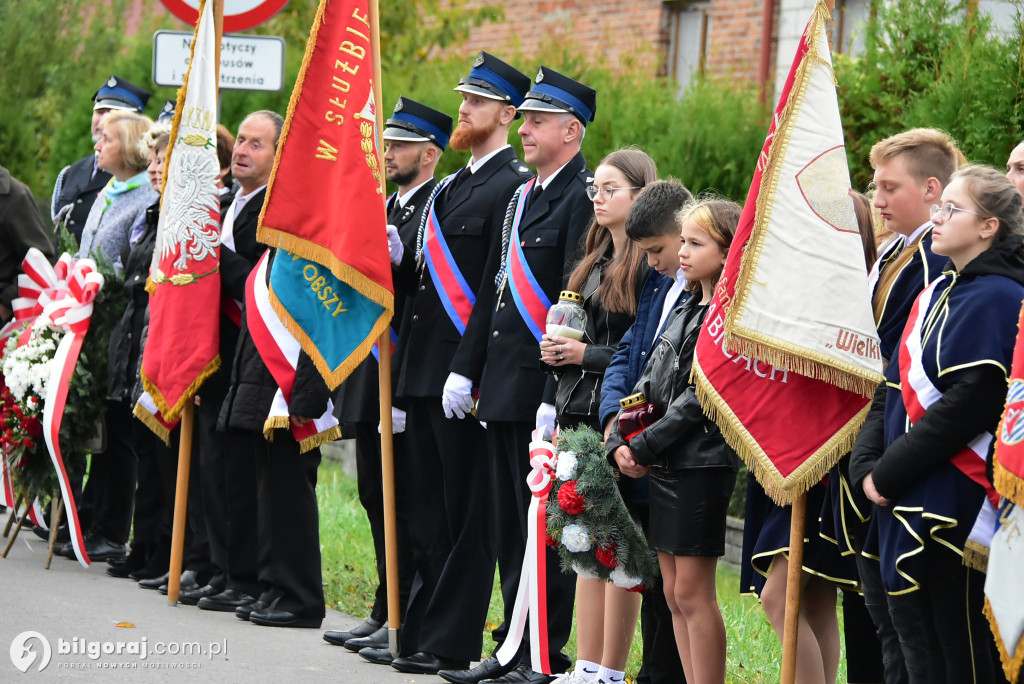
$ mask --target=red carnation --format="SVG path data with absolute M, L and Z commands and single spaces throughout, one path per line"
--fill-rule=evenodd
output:
M 33 416 L 23 423 L 24 428 L 32 437 L 38 437 L 42 435 L 42 427 L 38 419 Z
M 565 512 L 571 515 L 578 515 L 584 510 L 585 504 L 584 497 L 578 494 L 576 490 L 577 481 L 568 481 L 559 488 L 557 497 L 560 508 Z
M 550 534 L 546 534 L 545 542 L 546 546 L 557 548 L 558 544 L 557 540 L 554 539 Z
M 596 559 L 604 566 L 610 568 L 615 568 L 617 565 L 617 558 L 615 552 L 616 546 L 613 542 L 609 547 L 600 547 L 596 550 L 595 555 Z
M 639 584 L 634 587 L 627 589 L 628 592 L 639 593 L 643 592 L 646 588 L 644 584 Z
M 33 449 L 35 445 L 34 441 L 30 438 L 26 438 L 23 440 L 23 444 L 26 449 Z

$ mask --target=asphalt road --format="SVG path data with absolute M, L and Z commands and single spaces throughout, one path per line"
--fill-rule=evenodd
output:
M 61 679 L 80 681 L 186 681 L 190 678 L 204 681 L 270 683 L 316 682 L 385 684 L 444 682 L 435 676 L 404 675 L 386 666 L 373 665 L 343 648 L 327 644 L 321 637 L 323 630 L 352 628 L 359 620 L 329 609 L 321 629 L 264 628 L 236 618 L 233 614 L 204 611 L 190 605 L 169 606 L 167 598 L 154 591 L 141 589 L 132 580 L 107 577 L 107 563 L 95 563 L 88 569 L 58 556 L 45 571 L 46 544 L 26 530 L 19 536 L 6 559 L 0 559 L 0 682 L 28 682 Z M 50 652 L 49 662 L 39 671 L 46 647 L 40 638 L 23 633 L 35 632 L 44 637 Z M 27 671 L 19 671 L 13 660 L 18 658 Z

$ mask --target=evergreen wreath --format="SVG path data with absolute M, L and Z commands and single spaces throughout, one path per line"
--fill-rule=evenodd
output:
M 555 440 L 557 463 L 547 506 L 547 545 L 557 547 L 563 570 L 576 572 L 580 577 L 614 582 L 617 587 L 633 591 L 641 591 L 657 577 L 659 571 L 657 557 L 650 549 L 643 534 L 629 513 L 616 484 L 617 474 L 607 462 L 600 434 L 588 427 L 561 429 Z

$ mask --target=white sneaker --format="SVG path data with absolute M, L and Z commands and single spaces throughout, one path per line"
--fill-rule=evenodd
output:
M 560 675 L 553 680 L 552 680 L 551 684 L 593 684 L 595 683 L 589 682 L 581 677 L 574 671 L 570 671 Z

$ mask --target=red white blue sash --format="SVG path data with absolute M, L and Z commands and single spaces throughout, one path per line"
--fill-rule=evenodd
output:
M 934 295 L 940 284 L 946 282 L 948 276 L 941 276 L 922 292 L 914 303 L 904 331 L 899 358 L 903 400 L 909 418 L 912 424 L 921 419 L 929 407 L 942 397 L 942 393 L 932 382 L 926 372 L 923 361 L 923 326 Z M 984 487 L 992 507 L 990 513 L 994 514 L 998 506 L 999 496 L 986 476 L 986 464 L 994 436 L 991 432 L 982 432 L 951 459 L 952 464 L 972 480 Z M 979 517 L 985 517 L 984 509 Z M 988 533 L 989 539 L 994 525 Z
M 269 414 L 264 426 L 264 437 L 270 438 L 274 429 L 288 427 L 304 452 L 340 437 L 341 433 L 337 419 L 332 414 L 334 405 L 328 399 L 326 411 L 319 417 L 299 427 L 290 421 L 289 403 L 294 387 L 299 356 L 301 351 L 300 343 L 289 333 L 270 302 L 267 277 L 269 249 L 261 257 L 246 281 L 246 315 L 249 332 L 263 361 L 278 385 Z
M 476 300 L 475 294 L 460 271 L 445 239 L 435 212 L 435 202 L 431 202 L 427 215 L 423 245 L 423 253 L 428 271 L 444 308 L 460 335 L 464 332 Z M 457 174 L 453 174 L 440 181 L 435 197 L 439 195 Z
M 551 306 L 550 301 L 532 272 L 523 251 L 519 233 L 519 227 L 526 208 L 527 199 L 537 179 L 535 177 L 526 182 L 522 188 L 519 201 L 513 216 L 509 246 L 505 267 L 510 290 L 520 315 L 539 343 L 545 331 L 547 313 Z

